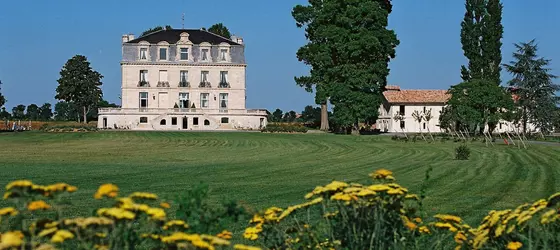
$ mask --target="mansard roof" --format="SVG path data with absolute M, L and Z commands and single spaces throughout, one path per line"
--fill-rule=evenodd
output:
M 231 40 L 204 30 L 196 29 L 171 29 L 169 30 L 162 30 L 155 32 L 149 34 L 142 37 L 137 38 L 126 43 L 132 44 L 136 44 L 142 41 L 145 41 L 151 44 L 156 44 L 160 42 L 165 41 L 171 44 L 176 44 L 180 39 L 181 33 L 185 32 L 189 34 L 188 39 L 194 44 L 200 44 L 204 42 L 207 42 L 213 45 L 217 45 L 221 43 L 227 43 L 231 45 L 241 45 Z

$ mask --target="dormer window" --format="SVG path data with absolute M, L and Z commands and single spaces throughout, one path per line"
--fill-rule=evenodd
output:
M 202 59 L 200 60 L 204 61 L 208 61 L 208 57 L 209 49 L 202 49 Z
M 220 52 L 220 60 L 223 61 L 227 61 L 227 56 L 228 50 L 226 49 L 221 49 Z
M 189 53 L 188 55 L 189 49 L 187 48 L 180 48 L 180 60 L 184 60 L 185 61 L 189 60 Z
M 147 60 L 147 48 L 140 48 L 140 60 Z
M 168 60 L 167 59 L 167 48 L 159 48 L 159 60 L 164 61 Z

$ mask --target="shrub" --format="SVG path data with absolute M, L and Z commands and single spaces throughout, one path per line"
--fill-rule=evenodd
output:
M 85 124 L 81 123 L 53 123 L 55 124 L 44 123 L 40 128 L 41 131 L 50 132 L 87 132 L 98 131 L 96 124 L 92 123 Z
M 298 123 L 269 123 L 266 127 L 261 130 L 262 132 L 277 133 L 306 133 L 308 130 L 308 128 Z
M 470 156 L 470 150 L 467 145 L 464 144 L 459 146 L 455 149 L 455 158 L 458 160 L 468 160 Z

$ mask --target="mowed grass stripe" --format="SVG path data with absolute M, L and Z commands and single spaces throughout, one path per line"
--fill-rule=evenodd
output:
M 99 184 L 110 182 L 119 185 L 125 194 L 134 191 L 153 191 L 167 198 L 173 198 L 202 181 L 208 183 L 212 190 L 212 200 L 230 199 L 241 200 L 258 208 L 274 205 L 284 206 L 302 201 L 304 195 L 318 185 L 323 185 L 335 179 L 352 182 L 368 182 L 367 174 L 376 169 L 385 168 L 393 170 L 400 184 L 417 193 L 423 183 L 426 170 L 432 166 L 431 178 L 427 183 L 426 209 L 431 213 L 456 213 L 466 217 L 469 222 L 478 221 L 488 210 L 514 207 L 521 203 L 545 197 L 560 189 L 557 183 L 560 147 L 537 145 L 531 145 L 527 151 L 501 145 L 487 148 L 481 142 L 469 143 L 473 153 L 469 161 L 454 161 L 454 148 L 460 144 L 451 142 L 396 142 L 382 136 L 342 136 L 318 134 L 301 135 L 295 134 L 148 132 L 48 133 L 25 133 L 0 135 L 0 146 L 4 149 L 0 153 L 0 181 L 5 184 L 11 180 L 25 178 L 42 184 L 64 181 L 81 187 L 72 200 L 78 208 L 88 209 L 99 205 L 98 201 L 92 201 L 91 196 Z M 69 213 L 77 213 L 77 208 Z

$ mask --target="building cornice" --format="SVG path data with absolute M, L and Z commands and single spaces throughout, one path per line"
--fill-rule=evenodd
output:
M 247 64 L 222 63 L 205 63 L 173 62 L 131 62 L 121 61 L 121 65 L 144 65 L 165 66 L 191 66 L 212 67 L 221 67 L 225 66 L 234 67 L 247 67 Z

